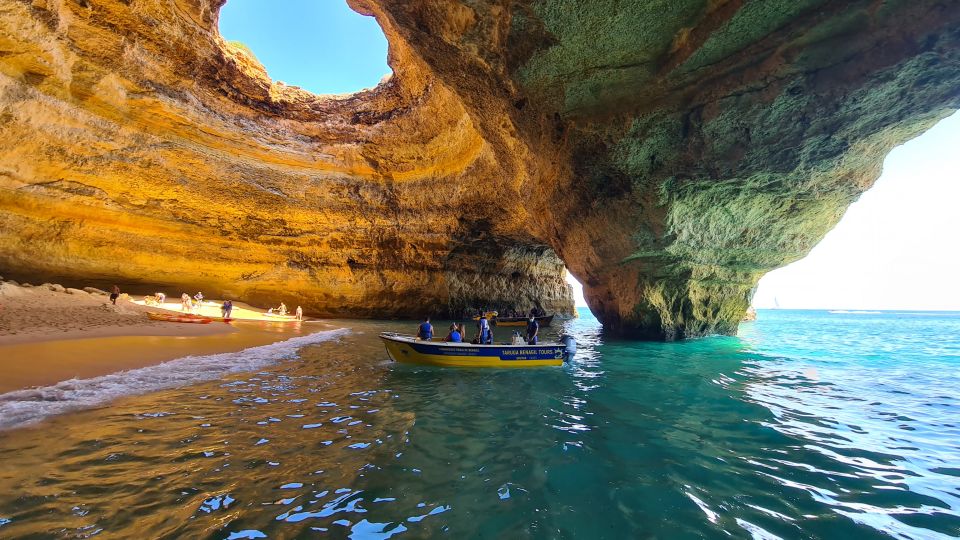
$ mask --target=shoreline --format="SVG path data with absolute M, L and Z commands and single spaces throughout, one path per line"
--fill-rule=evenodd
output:
M 0 335 L 0 356 L 4 348 L 8 346 L 79 340 L 137 336 L 144 337 L 199 337 L 234 333 L 239 331 L 230 324 L 222 323 L 199 324 L 179 323 L 165 323 L 166 327 L 146 323 L 139 325 L 115 326 L 100 327 L 84 330 L 44 330 L 24 331 L 16 334 Z
M 0 394 L 26 389 L 51 386 L 74 379 L 86 379 L 156 365 L 186 357 L 238 352 L 253 347 L 266 345 L 331 329 L 328 324 L 315 324 L 280 330 L 255 326 L 235 328 L 231 332 L 189 336 L 172 334 L 150 335 L 137 334 L 138 327 L 130 327 L 130 335 L 88 336 L 71 339 L 57 339 L 13 344 L 0 346 Z
M 158 309 L 137 304 L 124 295 L 113 304 L 106 293 L 97 289 L 70 289 L 54 284 L 31 286 L 0 281 L 0 394 L 25 389 L 49 386 L 74 379 L 86 379 L 155 365 L 185 357 L 230 353 L 331 329 L 331 325 L 319 321 L 303 322 L 265 320 L 215 321 L 208 324 L 175 323 L 148 319 L 147 313 Z

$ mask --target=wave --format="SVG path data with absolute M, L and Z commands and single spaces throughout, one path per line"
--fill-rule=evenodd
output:
M 235 352 L 198 356 L 188 356 L 147 367 L 86 379 L 71 379 L 51 386 L 27 389 L 0 394 L 0 430 L 22 427 L 58 414 L 99 406 L 124 396 L 147 393 L 222 378 L 225 374 L 257 370 L 281 360 L 296 358 L 299 348 L 335 339 L 349 332 L 346 328 L 319 332 L 266 345 L 254 347 Z

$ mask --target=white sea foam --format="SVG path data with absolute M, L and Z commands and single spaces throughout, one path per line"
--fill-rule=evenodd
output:
M 76 410 L 99 406 L 124 396 L 145 393 L 218 379 L 228 374 L 256 370 L 281 360 L 295 358 L 302 347 L 335 339 L 347 333 L 346 328 L 315 333 L 236 352 L 199 356 L 187 356 L 156 365 L 87 379 L 71 379 L 51 386 L 19 390 L 0 395 L 0 430 L 20 427 L 37 422 L 50 416 Z

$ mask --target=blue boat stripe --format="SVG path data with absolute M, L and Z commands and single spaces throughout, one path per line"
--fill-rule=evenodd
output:
M 466 345 L 445 345 L 415 342 L 407 342 L 417 353 L 444 356 L 468 356 L 497 357 L 503 361 L 530 360 L 543 360 L 562 359 L 565 351 L 565 346 L 542 345 L 538 346 L 511 346 L 507 347 L 491 346 L 482 347 Z

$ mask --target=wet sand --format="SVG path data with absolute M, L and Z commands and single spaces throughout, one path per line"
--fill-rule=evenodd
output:
M 57 285 L 22 286 L 13 282 L 0 282 L 0 393 L 31 387 L 50 385 L 75 378 L 88 378 L 148 366 L 183 357 L 233 352 L 331 328 L 328 324 L 320 322 L 302 322 L 267 319 L 226 323 L 218 320 L 208 324 L 174 323 L 150 320 L 146 313 L 159 311 L 158 307 L 147 307 L 133 302 L 124 295 L 114 305 L 103 291 L 66 289 Z M 262 314 L 242 304 L 239 310 L 251 312 L 250 318 Z M 203 306 L 215 316 L 218 306 Z
M 325 323 L 298 323 L 242 322 L 228 325 L 228 333 L 196 336 L 154 335 L 130 335 L 50 340 L 0 345 L 0 393 L 24 388 L 49 385 L 74 378 L 88 378 L 147 366 L 187 356 L 232 352 L 333 328 Z M 163 323 L 175 328 L 180 327 L 214 325 L 198 325 Z M 131 327 L 122 330 L 136 332 L 143 330 Z
M 47 284 L 39 286 L 26 287 L 3 281 L 0 285 L 0 346 L 66 339 L 137 335 L 162 336 L 200 336 L 235 332 L 230 326 L 222 323 L 198 324 L 183 324 L 149 320 L 146 313 L 157 310 L 137 305 L 122 296 L 114 306 L 106 294 L 94 293 Z

